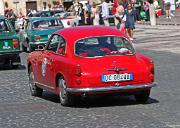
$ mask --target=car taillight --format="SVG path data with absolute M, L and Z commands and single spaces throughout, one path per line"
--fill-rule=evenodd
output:
M 154 67 L 153 65 L 150 69 L 150 71 L 153 75 L 154 73 Z
M 70 21 L 67 21 L 67 25 L 70 25 Z
M 82 74 L 81 66 L 80 65 L 76 65 L 75 70 L 75 75 L 79 77 L 76 77 L 76 84 L 79 85 L 81 84 L 81 77 L 80 77 Z
M 81 66 L 79 65 L 76 66 L 75 75 L 80 76 L 81 76 L 82 70 L 81 71 Z
M 18 40 L 17 39 L 13 39 L 13 46 L 14 48 L 18 48 L 19 46 Z
M 154 72 L 155 74 L 154 68 L 154 64 L 152 60 L 150 68 L 150 74 L 151 72 L 150 76 L 151 82 L 154 82 Z
M 40 41 L 41 37 L 39 36 L 34 36 L 34 37 L 36 41 Z

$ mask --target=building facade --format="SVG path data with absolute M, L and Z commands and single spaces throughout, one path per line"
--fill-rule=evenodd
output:
M 4 0 L 5 9 L 13 9 L 16 14 L 19 14 L 20 12 L 24 14 L 25 15 L 26 15 L 29 9 L 34 10 L 46 10 L 50 8 L 53 8 L 54 4 L 58 2 L 59 4 L 62 3 L 62 0 Z
M 73 2 L 84 1 L 88 1 L 86 0 L 3 0 L 4 2 L 5 10 L 8 9 L 13 9 L 16 14 L 19 15 L 21 12 L 23 15 L 27 15 L 27 13 L 29 9 L 34 10 L 47 10 L 52 8 L 58 5 L 63 5 L 63 3 L 68 2 Z M 88 0 L 92 3 L 93 2 L 100 3 L 101 0 Z

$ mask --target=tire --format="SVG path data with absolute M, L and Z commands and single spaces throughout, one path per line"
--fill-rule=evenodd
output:
M 60 90 L 59 95 L 61 105 L 66 106 L 72 106 L 74 103 L 74 99 L 75 101 L 74 97 L 75 96 L 66 91 L 66 83 L 63 77 L 61 77 L 58 79 L 58 83 L 57 83 Z
M 150 94 L 150 90 L 145 90 L 141 91 L 137 94 L 134 95 L 137 102 L 142 103 L 146 103 L 148 101 Z
M 12 65 L 13 70 L 14 69 L 18 69 L 19 67 L 18 63 L 17 65 Z
M 38 96 L 38 97 L 42 96 L 43 91 L 44 90 L 40 88 L 36 86 L 36 85 L 34 81 L 34 74 L 31 67 L 30 66 L 29 77 L 29 85 L 30 91 L 32 96 Z

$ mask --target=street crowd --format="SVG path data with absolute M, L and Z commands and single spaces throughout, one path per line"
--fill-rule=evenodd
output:
M 150 5 L 149 0 L 144 0 L 143 3 L 139 0 L 114 0 L 114 3 L 109 3 L 105 0 L 101 0 L 101 3 L 95 3 L 97 2 L 90 3 L 90 1 L 88 1 L 85 5 L 79 2 L 73 4 L 73 10 L 79 21 L 79 25 L 101 25 L 110 26 L 109 21 L 111 19 L 113 19 L 114 23 L 115 26 L 123 32 L 126 32 L 127 34 L 130 38 L 130 40 L 133 40 L 133 29 L 135 29 L 135 22 L 139 22 L 142 20 L 150 21 L 149 11 Z M 11 22 L 14 27 L 15 27 L 15 21 L 19 19 L 24 19 L 25 17 L 21 12 L 20 12 L 18 16 L 14 13 L 12 9 L 10 9 L 5 11 L 5 15 Z M 171 4 L 170 4 L 169 0 L 165 0 L 165 6 L 167 18 L 171 19 L 170 12 L 170 8 Z M 155 9 L 156 10 L 160 8 L 159 4 L 157 0 L 153 0 L 153 4 Z M 36 12 L 36 10 L 28 10 L 26 17 L 33 16 L 31 15 Z M 144 14 L 143 15 L 142 10 L 144 10 Z

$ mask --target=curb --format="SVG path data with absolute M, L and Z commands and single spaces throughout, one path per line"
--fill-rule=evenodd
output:
M 156 25 L 167 26 L 165 25 L 170 26 L 180 26 L 180 23 L 156 23 Z M 138 23 L 136 24 L 145 25 L 151 25 L 150 22 L 140 22 L 142 23 Z

